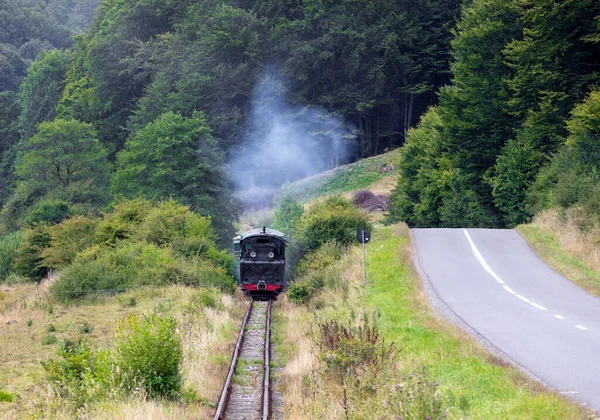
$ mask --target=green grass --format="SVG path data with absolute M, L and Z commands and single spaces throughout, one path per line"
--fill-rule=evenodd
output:
M 336 193 L 340 193 L 365 188 L 374 183 L 387 176 L 393 175 L 396 172 L 386 172 L 381 170 L 385 168 L 385 165 L 391 165 L 395 167 L 400 153 L 400 149 L 396 149 L 388 153 L 361 160 L 351 164 L 341 166 L 321 174 L 316 175 L 290 184 L 285 184 L 277 195 L 276 200 L 290 197 L 300 202 L 308 200 L 315 197 Z
M 501 362 L 481 348 L 474 340 L 454 327 L 432 316 L 421 289 L 420 282 L 412 267 L 409 249 L 410 243 L 408 229 L 401 227 L 386 227 L 375 230 L 368 252 L 368 273 L 370 281 L 365 298 L 366 305 L 376 309 L 380 316 L 378 324 L 385 338 L 396 342 L 401 349 L 400 358 L 407 373 L 425 365 L 433 378 L 441 383 L 441 392 L 448 396 L 449 414 L 450 418 L 507 419 L 518 418 L 551 419 L 582 418 L 586 414 L 583 408 L 549 391 L 544 391 L 541 386 L 525 377 L 520 371 Z
M 583 263 L 570 255 L 562 248 L 557 240 L 552 235 L 545 231 L 540 226 L 529 224 L 517 226 L 517 229 L 523 236 L 535 252 L 548 264 L 556 271 L 573 281 L 581 287 L 596 296 L 600 296 L 600 274 L 587 266 Z
M 5 391 L 0 390 L 0 402 L 14 402 L 15 400 L 15 395 Z

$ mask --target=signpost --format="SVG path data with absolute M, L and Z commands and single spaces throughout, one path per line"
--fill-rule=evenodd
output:
M 357 238 L 358 242 L 362 243 L 363 255 L 363 260 L 364 280 L 364 284 L 366 287 L 367 282 L 366 265 L 366 251 L 365 244 L 369 242 L 371 234 L 370 231 L 362 230 L 358 230 L 357 233 Z

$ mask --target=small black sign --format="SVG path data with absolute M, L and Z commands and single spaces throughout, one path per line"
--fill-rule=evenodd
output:
M 358 242 L 363 243 L 368 243 L 370 240 L 370 235 L 371 235 L 370 231 L 364 230 L 358 230 L 357 233 L 357 238 Z

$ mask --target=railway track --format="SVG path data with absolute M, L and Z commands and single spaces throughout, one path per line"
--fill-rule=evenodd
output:
M 248 306 L 233 355 L 231 365 L 222 392 L 215 415 L 213 420 L 226 419 L 236 420 L 247 419 L 261 419 L 265 420 L 271 418 L 270 362 L 271 353 L 270 324 L 271 306 L 272 300 L 264 301 L 252 300 Z

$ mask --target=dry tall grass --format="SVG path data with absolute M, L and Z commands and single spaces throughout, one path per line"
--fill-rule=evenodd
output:
M 356 247 L 349 250 L 342 260 L 337 263 L 340 275 L 338 282 L 333 288 L 327 288 L 314 298 L 308 306 L 297 306 L 288 302 L 284 296 L 278 306 L 280 321 L 279 333 L 283 345 L 279 347 L 286 365 L 284 370 L 280 376 L 281 390 L 285 404 L 283 410 L 285 419 L 296 419 L 318 418 L 333 419 L 344 418 L 344 410 L 336 395 L 340 393 L 336 385 L 325 381 L 321 374 L 322 363 L 316 350 L 314 336 L 317 324 L 336 319 L 343 323 L 358 326 L 363 318 L 360 302 L 363 294 L 363 274 L 361 250 Z
M 600 272 L 600 227 L 596 224 L 590 223 L 590 216 L 580 209 L 571 209 L 564 212 L 554 209 L 542 213 L 535 217 L 533 225 L 538 226 L 543 230 L 551 234 L 559 243 L 561 247 L 571 256 L 582 262 L 587 266 L 595 271 Z
M 537 254 L 556 270 L 592 294 L 600 297 L 600 228 L 596 219 L 580 209 L 573 208 L 568 210 L 561 210 L 553 209 L 539 214 L 530 225 L 522 225 L 517 228 L 523 235 Z
M 171 314 L 177 318 L 183 349 L 182 375 L 184 380 L 184 388 L 194 390 L 200 403 L 179 403 L 150 401 L 142 398 L 117 398 L 92 404 L 79 412 L 78 417 L 135 419 L 148 418 L 211 418 L 214 410 L 209 404 L 217 401 L 228 368 L 227 361 L 235 344 L 236 334 L 235 328 L 243 314 L 242 301 L 214 291 L 218 298 L 216 307 L 205 307 L 193 298 L 201 291 L 181 285 L 158 289 L 140 289 L 116 296 L 103 298 L 99 302 L 67 306 L 55 304 L 42 288 L 31 285 L 1 286 L 4 299 L 0 308 L 0 389 L 18 395 L 15 403 L 3 403 L 1 418 L 41 417 L 46 418 L 65 418 L 74 416 L 48 386 L 40 361 L 56 356 L 57 345 L 42 345 L 43 338 L 48 335 L 49 325 L 53 324 L 58 339 L 76 339 L 84 335 L 92 348 L 110 346 L 117 321 L 132 313 L 151 313 L 157 311 Z M 86 321 L 92 328 L 89 334 L 81 334 L 81 326 Z

